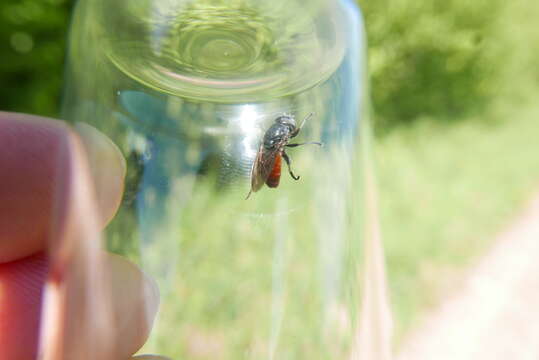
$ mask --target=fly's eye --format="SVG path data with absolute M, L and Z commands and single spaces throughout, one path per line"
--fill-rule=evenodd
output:
M 290 126 L 290 125 L 295 126 L 295 121 L 293 117 L 289 116 L 280 116 L 275 120 L 276 122 L 277 123 Z

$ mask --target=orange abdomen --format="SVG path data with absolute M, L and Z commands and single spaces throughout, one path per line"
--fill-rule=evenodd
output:
M 273 188 L 278 187 L 280 179 L 281 173 L 281 162 L 282 158 L 280 154 L 277 154 L 275 158 L 275 162 L 273 168 L 266 181 L 266 185 L 271 188 Z

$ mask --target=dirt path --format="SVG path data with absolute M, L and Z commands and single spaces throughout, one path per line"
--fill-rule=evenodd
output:
M 538 195 L 516 223 L 499 236 L 495 244 L 464 281 L 460 292 L 432 312 L 408 338 L 400 350 L 396 360 L 539 360 L 539 197 Z

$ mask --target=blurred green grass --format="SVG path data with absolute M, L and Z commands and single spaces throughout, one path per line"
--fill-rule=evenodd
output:
M 436 304 L 452 292 L 457 291 L 462 269 L 488 248 L 497 233 L 513 219 L 531 196 L 539 189 L 539 161 L 537 136 L 539 109 L 532 106 L 513 113 L 512 119 L 495 126 L 472 120 L 452 126 L 429 122 L 420 123 L 409 129 L 403 129 L 386 137 L 377 144 L 378 174 L 381 197 L 381 214 L 392 298 L 400 334 L 414 324 L 421 310 Z

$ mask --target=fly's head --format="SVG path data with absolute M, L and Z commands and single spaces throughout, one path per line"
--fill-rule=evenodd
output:
M 295 131 L 297 126 L 296 123 L 295 118 L 291 115 L 285 114 L 276 118 L 275 122 L 278 124 L 288 127 L 291 133 Z

